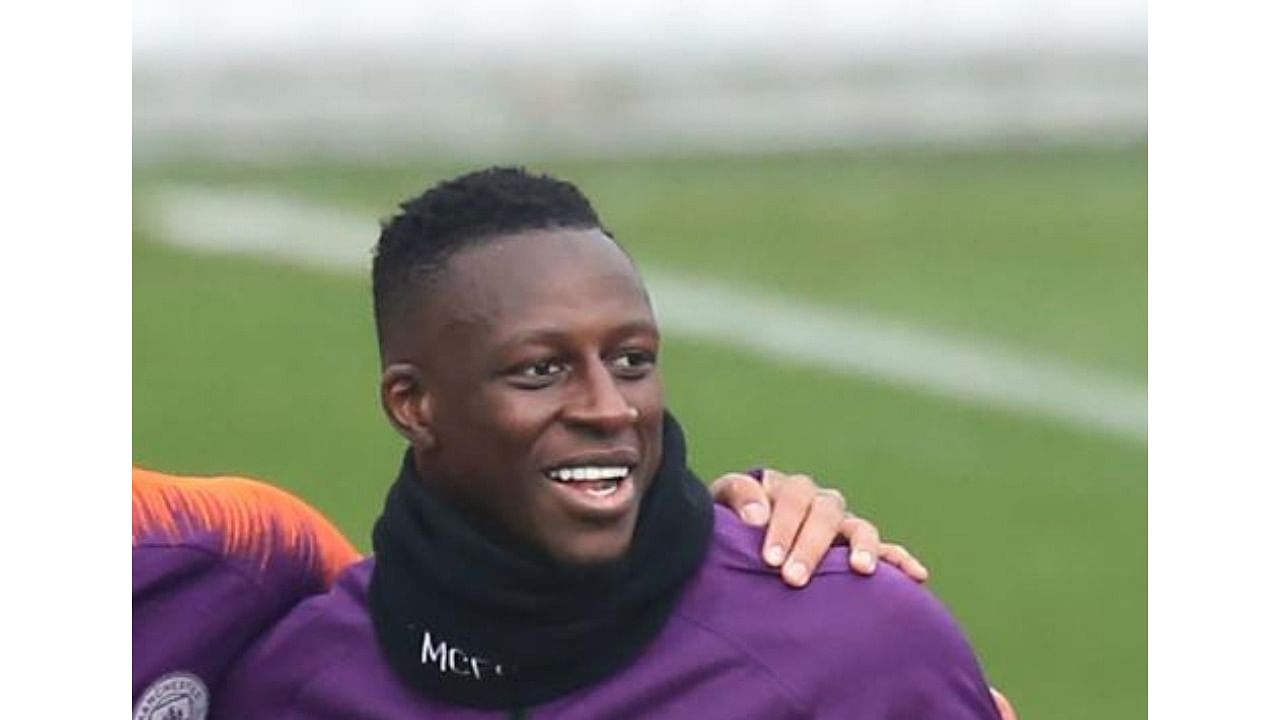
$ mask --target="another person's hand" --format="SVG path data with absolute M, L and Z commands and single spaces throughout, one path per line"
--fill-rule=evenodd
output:
M 866 575 L 874 573 L 877 557 L 890 563 L 918 582 L 926 581 L 928 570 L 900 544 L 882 542 L 876 525 L 847 511 L 845 498 L 838 490 L 820 487 L 808 476 L 765 469 L 759 481 L 745 473 L 729 473 L 718 478 L 709 486 L 716 501 L 734 510 L 748 524 L 763 528 L 767 523 L 763 553 L 764 561 L 772 567 L 781 567 L 783 580 L 792 587 L 802 587 L 807 584 L 817 563 L 838 538 L 847 541 L 850 547 L 849 564 L 854 571 Z

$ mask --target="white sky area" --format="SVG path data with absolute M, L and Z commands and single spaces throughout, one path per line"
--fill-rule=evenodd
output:
M 133 7 L 134 52 L 136 62 L 223 60 L 266 55 L 291 55 L 339 50 L 384 53 L 483 57 L 501 61 L 534 52 L 547 57 L 622 59 L 641 51 L 652 59 L 763 53 L 797 58 L 914 55 L 936 52 L 1092 48 L 1146 52 L 1146 3 L 1140 0 L 802 0 L 745 2 L 741 0 L 434 0 L 308 0 L 135 0 Z

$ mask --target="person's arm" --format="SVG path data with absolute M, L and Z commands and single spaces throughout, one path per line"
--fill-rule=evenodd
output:
M 325 591 L 336 575 L 359 557 L 355 549 L 323 515 L 298 498 L 274 486 L 241 477 L 193 477 L 132 468 L 132 558 L 133 700 L 138 711 L 162 702 L 178 686 L 188 687 L 193 696 L 207 697 L 209 689 L 217 686 L 237 655 L 303 599 Z

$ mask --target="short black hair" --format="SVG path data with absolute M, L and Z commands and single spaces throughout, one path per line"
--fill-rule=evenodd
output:
M 600 229 L 608 234 L 587 197 L 571 183 L 543 174 L 534 174 L 521 167 L 494 167 L 465 174 L 442 182 L 400 205 L 400 212 L 384 224 L 376 249 L 372 270 L 375 318 L 380 346 L 384 349 L 389 325 L 459 250 L 504 235 L 540 229 Z

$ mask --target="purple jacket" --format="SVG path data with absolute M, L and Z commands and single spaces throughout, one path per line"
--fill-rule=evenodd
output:
M 743 525 L 731 511 L 717 506 L 714 537 L 705 564 L 688 585 L 662 632 L 632 664 L 600 683 L 527 711 L 526 717 L 589 720 L 612 718 L 781 719 L 791 718 L 996 720 L 998 715 L 977 660 L 959 628 L 931 593 L 884 563 L 870 579 L 849 573 L 844 550 L 829 553 L 805 591 L 789 590 L 758 557 L 762 531 Z M 368 613 L 367 592 L 374 559 L 370 558 L 347 570 L 328 594 L 306 600 L 266 635 L 238 662 L 212 707 L 215 716 L 230 720 L 324 718 L 432 719 L 453 720 L 508 717 L 508 713 L 453 707 L 423 696 L 401 683 L 382 659 Z
M 299 500 L 275 488 L 243 478 L 197 478 L 179 477 L 135 469 L 133 475 L 133 614 L 133 700 L 136 717 L 198 717 L 232 662 L 250 643 L 304 598 L 324 592 L 339 570 L 358 558 L 353 548 L 322 516 Z M 180 711 L 178 715 L 164 715 L 170 709 Z

